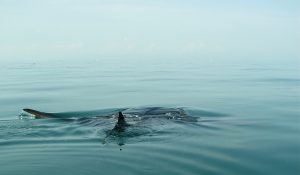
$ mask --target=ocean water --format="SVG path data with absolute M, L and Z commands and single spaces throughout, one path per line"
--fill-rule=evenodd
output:
M 196 60 L 152 61 L 98 61 L 82 62 L 34 62 L 3 64 L 0 67 L 0 174 L 6 175 L 29 174 L 54 174 L 58 175 L 71 174 L 164 174 L 181 175 L 218 174 L 239 175 L 268 174 L 279 175 L 286 174 L 293 175 L 300 174 L 300 89 L 299 66 L 290 64 L 230 64 L 202 63 Z M 83 115 L 96 116 L 125 108 L 148 107 L 146 106 L 181 107 L 190 115 L 197 118 L 197 122 L 175 122 L 171 120 L 155 119 L 131 132 L 127 131 L 106 139 L 107 130 L 114 128 L 114 122 L 104 122 L 100 120 L 84 122 L 72 122 L 55 119 L 35 119 L 22 113 L 22 108 L 30 108 L 74 117 Z

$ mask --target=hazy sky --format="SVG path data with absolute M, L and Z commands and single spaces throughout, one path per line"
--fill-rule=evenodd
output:
M 80 59 L 99 59 L 116 58 L 120 59 L 165 58 L 183 58 L 233 60 L 253 59 L 278 60 L 295 60 L 300 58 L 300 5 L 299 0 L 211 0 L 207 1 L 195 0 L 78 0 L 0 0 L 0 61 L 10 60 L 19 61 L 23 60 Z

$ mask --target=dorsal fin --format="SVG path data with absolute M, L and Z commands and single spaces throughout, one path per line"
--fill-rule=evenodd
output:
M 118 120 L 117 124 L 125 124 L 126 123 L 125 120 L 124 116 L 121 111 L 120 113 L 119 111 L 118 116 Z

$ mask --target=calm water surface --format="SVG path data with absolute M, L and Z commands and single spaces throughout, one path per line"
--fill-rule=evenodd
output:
M 0 110 L 0 174 L 6 175 L 27 174 L 57 174 L 173 174 L 197 175 L 202 174 L 252 174 L 300 174 L 300 168 L 300 107 L 300 89 L 299 68 L 295 65 L 271 65 L 253 64 L 249 65 L 219 64 L 203 64 L 199 61 L 137 61 L 115 62 L 99 61 L 83 63 L 35 63 L 1 64 L 0 69 Z M 44 111 L 76 116 L 80 114 L 99 115 L 126 107 L 150 106 L 183 107 L 191 115 L 198 118 L 198 122 L 183 123 L 160 119 L 151 121 L 147 125 L 111 138 L 105 141 L 106 131 L 114 127 L 114 123 L 96 122 L 70 122 L 52 119 L 39 120 L 28 117 L 19 118 L 23 108 L 27 107 Z

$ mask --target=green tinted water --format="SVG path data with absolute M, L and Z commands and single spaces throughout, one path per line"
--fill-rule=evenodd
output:
M 137 60 L 124 63 L 112 62 L 69 63 L 44 64 L 40 63 L 26 63 L 1 65 L 0 72 L 0 102 L 1 106 L 0 117 L 0 174 L 90 174 L 231 174 L 300 174 L 300 132 L 299 123 L 300 87 L 299 70 L 297 66 L 285 65 L 225 65 L 203 64 L 199 61 L 163 62 L 150 61 L 142 63 Z M 50 119 L 41 120 L 27 119 L 19 119 L 21 109 L 27 107 L 49 112 L 86 111 L 95 110 L 101 113 L 102 109 L 146 106 L 148 105 L 180 107 L 187 107 L 188 112 L 200 120 L 195 124 L 179 123 L 161 120 L 157 123 L 150 123 L 148 128 L 137 130 L 142 134 L 113 138 L 104 144 L 105 131 L 113 127 L 114 123 L 100 123 L 96 125 L 92 123 L 81 124 L 77 122 L 67 122 Z M 120 139 L 125 143 L 121 146 L 117 143 Z

